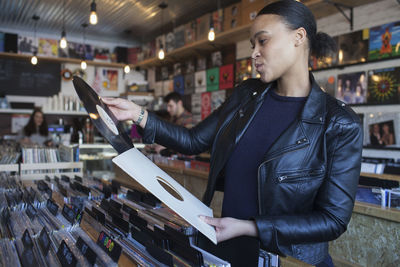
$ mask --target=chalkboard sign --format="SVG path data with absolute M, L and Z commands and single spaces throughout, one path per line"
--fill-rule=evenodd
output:
M 60 72 L 61 70 L 61 66 L 59 62 L 55 62 L 40 60 L 36 66 L 31 64 L 29 58 L 24 59 L 8 58 L 0 58 L 0 95 L 15 95 L 38 96 L 51 96 L 58 93 L 60 91 L 61 81 Z

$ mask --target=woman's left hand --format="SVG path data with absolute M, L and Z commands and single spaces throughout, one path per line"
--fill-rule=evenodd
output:
M 215 227 L 216 231 L 217 242 L 224 241 L 233 238 L 244 235 L 257 237 L 258 233 L 257 228 L 255 222 L 250 220 L 241 220 L 229 217 L 219 218 L 214 218 L 206 216 L 200 216 L 200 220 L 201 219 L 208 224 Z

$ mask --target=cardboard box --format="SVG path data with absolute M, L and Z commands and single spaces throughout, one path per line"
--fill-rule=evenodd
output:
M 226 31 L 237 27 L 242 25 L 242 17 L 241 15 L 242 3 L 240 2 L 229 6 L 224 9 L 224 17 L 223 30 Z
M 194 21 L 191 21 L 186 24 L 185 25 L 185 45 L 191 44 L 192 43 L 196 41 L 196 35 L 197 25 L 196 20 L 192 20 Z
M 209 13 L 206 14 L 196 19 L 197 27 L 196 35 L 196 39 L 197 41 L 206 39 L 208 38 L 208 34 L 210 27 L 211 14 Z

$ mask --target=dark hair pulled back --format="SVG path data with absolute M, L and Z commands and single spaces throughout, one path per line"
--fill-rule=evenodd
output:
M 257 15 L 258 16 L 266 14 L 272 14 L 279 15 L 287 25 L 290 29 L 294 30 L 302 27 L 306 30 L 308 39 L 309 40 L 310 54 L 315 56 L 319 58 L 330 55 L 329 53 L 336 51 L 337 47 L 335 42 L 328 34 L 321 32 L 317 32 L 317 28 L 315 19 L 310 9 L 300 2 L 293 0 L 283 0 L 281 1 L 274 2 L 264 7 Z

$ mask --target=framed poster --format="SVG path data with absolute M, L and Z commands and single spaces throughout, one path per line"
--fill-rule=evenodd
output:
M 372 70 L 368 72 L 368 79 L 367 104 L 394 104 L 399 103 L 399 94 L 400 86 L 399 82 L 400 78 L 400 67 L 395 68 L 390 68 L 384 69 Z
M 400 56 L 400 48 L 399 50 L 400 42 L 400 21 L 390 23 L 375 27 L 370 29 L 370 33 L 368 59 L 373 60 L 393 57 Z
M 338 75 L 337 88 L 335 96 L 339 99 L 348 104 L 359 104 L 366 103 L 367 97 L 367 81 L 365 72 L 356 72 L 354 73 L 350 73 L 342 74 Z

